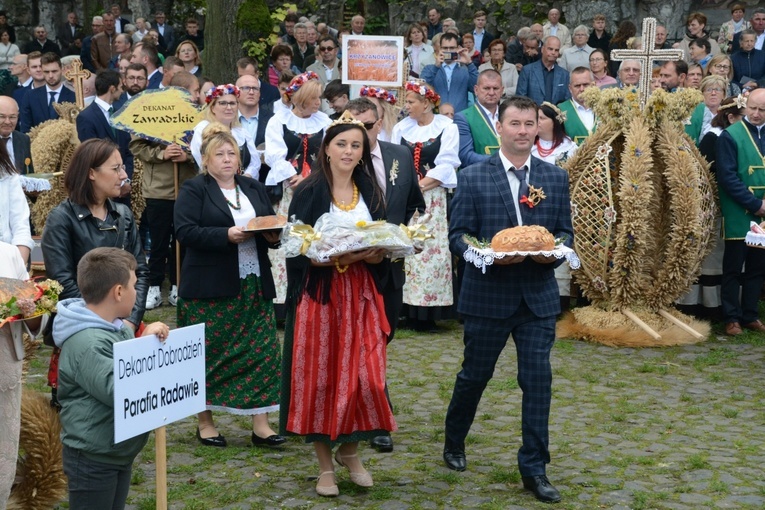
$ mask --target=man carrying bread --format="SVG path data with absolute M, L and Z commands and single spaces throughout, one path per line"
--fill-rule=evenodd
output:
M 464 358 L 461 370 L 457 376 L 445 423 L 444 461 L 449 468 L 458 471 L 466 470 L 465 441 L 483 392 L 493 373 L 496 362 L 511 335 L 516 346 L 518 362 L 518 380 L 522 393 L 522 445 L 518 453 L 518 463 L 524 486 L 543 502 L 557 502 L 561 496 L 546 477 L 546 465 L 550 460 L 548 445 L 548 422 L 551 397 L 551 380 L 550 352 L 555 339 L 555 320 L 560 311 L 559 295 L 553 269 L 561 262 L 552 257 L 531 256 L 506 256 L 487 266 L 485 275 L 471 263 L 467 263 L 459 300 L 458 311 L 464 319 Z M 481 240 L 492 240 L 497 233 L 511 227 L 539 225 L 570 247 L 573 242 L 568 176 L 566 171 L 531 156 L 530 151 L 538 131 L 538 107 L 532 99 L 514 95 L 500 106 L 497 127 L 501 142 L 500 150 L 488 160 L 465 168 L 458 175 L 458 185 L 452 204 L 449 236 L 451 252 L 462 257 L 467 248 L 463 236 L 468 235 Z M 513 251 L 515 236 L 501 235 L 498 241 L 504 251 Z M 539 236 L 538 228 L 519 236 Z

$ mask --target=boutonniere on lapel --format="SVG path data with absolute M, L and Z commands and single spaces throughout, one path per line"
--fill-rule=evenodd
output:
M 395 186 L 398 174 L 399 161 L 396 159 L 394 159 L 389 173 L 389 179 L 391 183 L 392 186 Z
M 519 203 L 525 204 L 531 209 L 538 205 L 546 196 L 542 188 L 537 188 L 529 184 L 528 189 L 528 195 L 522 195 Z

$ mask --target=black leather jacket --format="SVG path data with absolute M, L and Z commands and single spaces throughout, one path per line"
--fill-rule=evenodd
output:
M 124 318 L 138 327 L 143 317 L 148 287 L 149 273 L 134 217 L 129 208 L 123 204 L 107 200 L 108 217 L 103 221 L 93 216 L 88 207 L 76 204 L 67 199 L 53 209 L 47 218 L 42 238 L 42 248 L 47 277 L 58 281 L 64 287 L 59 299 L 81 297 L 77 284 L 77 265 L 82 256 L 92 249 L 99 247 L 119 247 L 135 255 L 137 262 L 136 302 L 130 316 Z M 118 231 L 121 226 L 124 231 L 122 236 Z

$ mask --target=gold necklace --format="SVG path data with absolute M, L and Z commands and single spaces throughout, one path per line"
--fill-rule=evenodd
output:
M 355 183 L 353 183 L 353 195 L 352 202 L 348 206 L 344 205 L 344 201 L 341 205 L 333 196 L 333 202 L 336 207 L 343 211 L 350 211 L 354 209 L 357 205 L 359 201 L 359 191 Z

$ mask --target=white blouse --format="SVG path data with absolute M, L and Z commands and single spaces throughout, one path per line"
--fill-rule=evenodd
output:
M 291 111 L 274 114 L 267 124 L 265 135 L 265 162 L 270 168 L 265 185 L 275 185 L 297 174 L 296 170 L 288 160 L 288 149 L 284 139 L 284 128 L 298 135 L 303 134 L 314 134 L 328 127 L 332 121 L 325 113 L 319 111 L 307 118 L 303 118 L 296 115 Z
M 238 245 L 239 259 L 239 274 L 241 280 L 251 274 L 255 274 L 260 277 L 260 269 L 255 236 L 246 240 Z M 236 204 L 236 189 L 229 190 L 221 188 L 223 194 L 229 203 L 229 209 L 232 214 L 236 226 L 245 227 L 251 219 L 256 218 L 256 213 L 252 204 L 243 192 L 239 189 L 239 196 L 241 208 L 237 210 L 230 205 L 231 204 Z
M 247 168 L 244 169 L 244 174 L 258 180 L 261 163 L 260 154 L 255 147 L 254 140 L 244 128 L 240 127 L 235 127 L 230 130 L 239 147 L 246 144 L 250 155 L 250 162 Z M 203 165 L 201 152 L 202 134 L 204 130 L 211 122 L 203 119 L 194 129 L 192 139 L 190 145 L 192 155 L 201 171 Z
M 458 154 L 459 144 L 459 134 L 458 129 L 451 119 L 436 113 L 432 122 L 425 126 L 419 126 L 417 122 L 411 118 L 407 117 L 394 126 L 391 137 L 391 143 L 401 144 L 403 139 L 410 143 L 423 142 L 436 138 L 441 135 L 439 152 L 435 159 L 435 167 L 427 170 L 427 176 L 441 182 L 441 186 L 445 188 L 455 188 L 457 184 L 457 178 L 455 169 L 461 165 Z
M 20 175 L 14 174 L 0 178 L 0 241 L 16 246 L 27 246 L 31 251 L 34 247 L 29 223 L 30 213 L 27 201 L 21 184 L 22 180 Z
M 556 165 L 572 157 L 578 148 L 578 146 L 567 135 L 563 141 L 552 153 L 545 157 L 540 156 L 536 143 L 532 144 L 531 155 L 548 163 Z M 539 143 L 543 149 L 548 150 L 552 147 L 553 142 L 539 139 Z
M 372 217 L 366 204 L 362 196 L 359 194 L 359 200 L 357 204 L 353 209 L 349 211 L 345 211 L 337 207 L 333 202 L 331 203 L 330 212 L 334 213 L 339 212 L 345 213 L 349 215 L 356 221 L 372 221 Z

